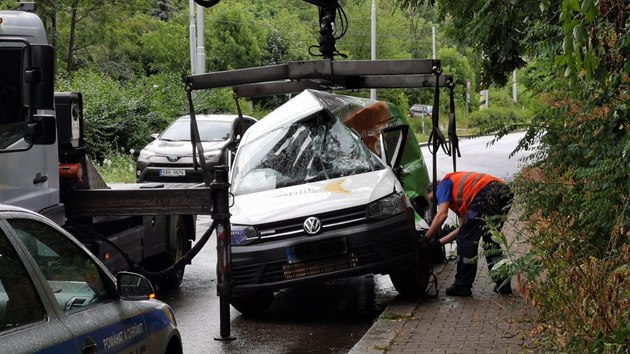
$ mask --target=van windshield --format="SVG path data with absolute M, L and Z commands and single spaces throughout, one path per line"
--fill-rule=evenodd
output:
M 234 164 L 232 184 L 234 194 L 239 195 L 346 176 L 375 171 L 385 168 L 381 161 L 367 149 L 358 137 L 345 125 L 326 111 L 319 111 L 311 116 L 289 125 L 282 126 L 245 145 L 240 145 L 238 156 Z

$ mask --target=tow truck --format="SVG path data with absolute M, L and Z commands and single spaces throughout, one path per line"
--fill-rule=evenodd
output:
M 220 170 L 212 182 L 203 158 L 199 160 L 205 185 L 188 189 L 133 185 L 120 189 L 110 189 L 95 169 L 85 149 L 82 120 L 82 98 L 80 93 L 54 93 L 54 50 L 48 43 L 42 20 L 34 14 L 24 11 L 0 11 L 0 203 L 21 206 L 47 216 L 68 230 L 80 240 L 114 272 L 134 266 L 141 266 L 157 274 L 154 279 L 159 286 L 172 288 L 180 285 L 183 277 L 183 265 L 191 260 L 208 238 L 214 226 L 191 248 L 195 235 L 195 215 L 212 215 L 217 224 L 218 276 L 217 290 L 220 296 L 221 320 L 221 339 L 229 339 L 229 303 L 233 285 L 231 270 L 231 233 L 229 221 L 227 170 Z M 229 87 L 234 89 L 239 115 L 238 98 L 295 93 L 308 89 L 331 91 L 373 88 L 407 88 L 424 87 L 434 90 L 432 143 L 434 155 L 440 147 L 445 148 L 447 142 L 438 128 L 440 88 L 449 88 L 451 93 L 451 111 L 449 122 L 450 151 L 457 151 L 454 121 L 453 78 L 442 74 L 440 61 L 431 59 L 387 60 L 334 60 L 335 56 L 344 56 L 335 49 L 336 32 L 335 19 L 339 9 L 338 1 L 303 0 L 318 7 L 320 24 L 320 52 L 323 59 L 189 76 L 185 81 L 190 108 L 193 156 L 204 156 L 196 125 L 192 95 L 195 90 Z M 220 0 L 195 0 L 200 6 L 215 6 Z M 433 158 L 433 180 L 436 180 L 436 162 Z
M 335 42 L 344 31 L 335 25 L 336 14 L 344 15 L 337 0 L 304 0 L 319 7 L 320 39 L 318 49 L 323 59 L 299 61 L 282 64 L 192 75 L 185 79 L 191 117 L 196 116 L 191 94 L 196 90 L 206 90 L 231 86 L 235 96 L 238 112 L 242 115 L 238 99 L 280 95 L 293 95 L 309 90 L 333 92 L 378 88 L 425 88 L 433 90 L 434 96 L 432 121 L 433 125 L 430 142 L 433 148 L 433 181 L 437 180 L 436 152 L 442 148 L 453 157 L 453 167 L 459 152 L 455 125 L 454 84 L 452 76 L 442 74 L 441 61 L 434 59 L 381 60 L 333 60 L 338 56 L 345 57 L 335 49 Z M 250 222 L 245 225 L 234 225 L 240 229 L 218 238 L 219 247 L 226 250 L 226 258 L 232 257 L 233 236 L 241 239 L 235 245 L 234 263 L 219 261 L 217 271 L 219 279 L 218 291 L 222 301 L 230 301 L 240 312 L 257 314 L 269 304 L 269 292 L 300 280 L 314 280 L 349 273 L 358 274 L 369 270 L 360 270 L 361 260 L 345 268 L 330 264 L 331 260 L 314 251 L 320 244 L 314 244 L 315 234 L 307 229 L 310 213 L 298 208 L 302 213 L 290 221 L 296 225 L 304 223 L 304 231 L 311 234 L 311 240 L 304 238 L 296 240 L 301 231 L 292 231 L 290 240 L 283 243 L 267 258 L 263 257 L 262 235 L 250 219 L 237 215 L 232 219 Z M 416 296 L 424 294 L 429 282 L 435 249 L 420 249 L 416 242 L 404 240 L 406 251 L 389 255 L 390 260 L 404 254 L 405 260 L 392 269 L 376 269 L 377 272 L 393 273 L 399 292 Z M 409 174 L 413 161 L 404 167 L 388 161 L 389 155 L 384 149 L 380 156 L 394 172 L 416 212 L 428 222 L 436 212 L 436 206 L 430 204 L 426 194 L 429 180 L 422 157 L 415 163 L 422 164 L 424 176 Z M 440 91 L 443 87 L 450 90 L 449 142 L 439 129 L 439 113 Z M 393 127 L 381 125 L 385 120 L 372 127 L 364 128 L 366 133 L 358 132 L 365 144 L 370 145 L 369 140 Z M 305 108 L 283 108 L 287 120 L 300 118 Z M 299 262 L 292 258 L 291 254 L 303 249 L 317 254 Z M 281 233 L 277 222 L 264 231 L 268 239 L 270 234 Z M 210 7 L 218 4 L 219 0 L 194 0 L 200 5 Z M 259 132 L 273 123 L 265 124 L 266 117 L 251 129 Z M 198 136 L 193 135 L 192 143 L 199 147 L 198 156 L 204 156 Z M 252 252 L 245 255 L 244 247 L 239 242 L 253 242 Z M 266 219 L 276 221 L 272 208 L 265 208 Z M 341 247 L 334 254 L 341 254 L 345 261 L 350 248 Z M 396 148 L 395 155 L 403 155 L 403 143 Z M 239 195 L 234 190 L 235 210 L 239 204 Z M 404 230 L 417 233 L 419 239 L 425 230 L 412 230 Z M 299 276 L 286 276 L 297 267 Z M 327 98 L 331 102 L 339 106 L 336 98 Z M 278 277 L 267 276 L 267 272 L 282 275 Z M 424 184 L 414 184 L 418 179 L 425 180 Z M 408 146 L 419 153 L 419 146 Z M 338 233 L 331 238 L 350 235 Z M 274 111 L 267 117 L 280 115 Z M 259 135 L 249 140 L 261 139 Z M 238 151 L 235 163 L 240 159 Z M 289 223 L 282 221 L 282 227 Z M 281 248 L 285 248 L 286 258 Z M 228 305 L 221 303 L 222 309 Z
M 0 11 L 0 203 L 22 207 L 40 213 L 62 226 L 88 247 L 114 274 L 118 271 L 137 268 L 158 274 L 152 280 L 161 288 L 178 288 L 182 282 L 185 264 L 177 267 L 171 267 L 189 251 L 196 234 L 195 225 L 196 215 L 209 214 L 212 206 L 209 185 L 194 189 L 168 188 L 158 184 L 146 185 L 133 184 L 113 189 L 106 184 L 90 159 L 85 147 L 83 128 L 82 94 L 75 92 L 54 92 L 54 50 L 48 43 L 43 23 L 37 15 L 30 11 Z

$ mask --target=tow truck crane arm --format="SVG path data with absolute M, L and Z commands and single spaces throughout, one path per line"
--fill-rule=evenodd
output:
M 335 44 L 336 40 L 342 37 L 345 32 L 345 20 L 344 21 L 340 29 L 340 34 L 337 34 L 337 27 L 335 24 L 337 12 L 339 12 L 343 17 L 345 19 L 345 14 L 339 5 L 337 0 L 302 0 L 308 3 L 315 5 L 319 8 L 319 29 L 320 35 L 319 42 L 319 46 L 312 46 L 309 50 L 313 48 L 318 48 L 321 56 L 325 59 L 333 59 L 336 54 L 345 58 L 347 57 L 344 54 L 340 53 L 336 50 Z M 221 0 L 193 0 L 199 5 L 205 7 L 211 7 L 219 3 Z M 320 56 L 320 55 L 316 55 L 311 53 L 311 55 Z

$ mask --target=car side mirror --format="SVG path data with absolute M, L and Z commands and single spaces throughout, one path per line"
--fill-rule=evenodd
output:
M 154 133 L 149 136 L 154 140 L 158 138 L 159 134 L 160 133 Z
M 117 292 L 120 298 L 124 300 L 132 300 L 136 301 L 141 300 L 145 300 L 155 298 L 155 291 L 150 281 L 142 275 L 136 273 L 121 271 L 116 275 L 117 281 Z

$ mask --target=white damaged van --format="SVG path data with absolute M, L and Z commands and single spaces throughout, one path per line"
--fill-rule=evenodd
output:
M 416 142 L 419 159 L 400 166 L 407 136 L 407 127 L 392 122 L 391 105 L 377 101 L 316 91 L 306 90 L 289 101 L 252 126 L 243 136 L 232 168 L 231 185 L 234 201 L 231 211 L 231 229 L 233 292 L 232 305 L 243 314 L 260 313 L 271 304 L 274 291 L 302 283 L 373 273 L 388 274 L 399 294 L 417 296 L 423 294 L 427 286 L 430 272 L 429 260 L 419 254 L 415 224 L 416 215 L 409 197 L 415 200 L 414 205 L 428 205 L 425 193 L 429 178 Z M 414 185 L 406 192 L 398 178 L 408 183 Z M 374 117 L 383 117 L 378 124 L 366 124 L 367 119 L 374 121 Z

